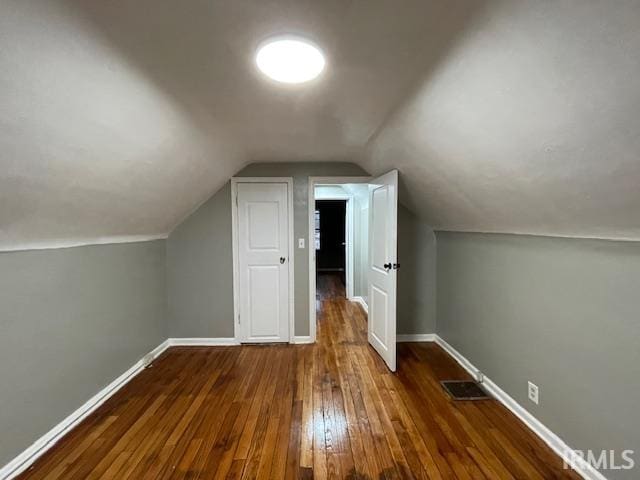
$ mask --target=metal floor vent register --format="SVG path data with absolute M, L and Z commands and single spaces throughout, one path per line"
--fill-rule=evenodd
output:
M 443 387 L 451 397 L 453 400 L 484 400 L 492 398 L 481 388 L 479 384 L 473 381 L 462 381 L 458 380 L 456 381 L 440 381 Z

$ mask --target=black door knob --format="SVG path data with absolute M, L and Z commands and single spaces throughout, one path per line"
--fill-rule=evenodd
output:
M 386 269 L 389 270 L 392 268 L 392 264 L 390 263 L 386 263 L 382 266 Z
M 284 257 L 280 257 L 280 264 L 284 264 L 286 260 L 286 258 Z

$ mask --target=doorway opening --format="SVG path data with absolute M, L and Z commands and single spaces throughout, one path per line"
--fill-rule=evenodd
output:
M 344 287 L 341 291 L 342 296 L 346 296 L 346 277 L 348 249 L 347 240 L 347 199 L 339 199 L 333 200 L 316 198 L 315 205 L 315 215 L 314 246 L 316 253 L 316 284 L 319 291 L 325 288 L 323 280 L 329 277 L 334 277 L 338 283 Z
M 310 240 L 310 318 L 312 335 L 315 339 L 317 316 L 323 297 L 342 297 L 360 303 L 367 312 L 368 289 L 366 275 L 368 252 L 368 208 L 369 194 L 368 177 L 342 177 L 336 178 L 310 179 Z
M 359 303 L 364 309 L 368 342 L 393 372 L 396 367 L 396 306 L 397 270 L 399 266 L 397 258 L 397 210 L 398 172 L 394 170 L 376 178 L 350 177 L 309 177 L 309 305 L 310 341 L 315 342 L 319 322 L 335 314 L 336 300 L 344 302 L 347 309 L 358 308 L 353 302 Z M 321 323 L 321 334 L 326 335 L 325 325 Z M 353 326 L 345 324 L 347 330 Z

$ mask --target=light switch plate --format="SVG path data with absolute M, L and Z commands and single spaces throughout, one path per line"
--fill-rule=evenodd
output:
M 529 381 L 528 384 L 528 396 L 530 400 L 536 404 L 539 404 L 539 391 L 538 386 Z
M 298 241 L 298 248 L 300 249 L 304 249 L 305 247 L 305 239 L 303 238 L 299 238 Z

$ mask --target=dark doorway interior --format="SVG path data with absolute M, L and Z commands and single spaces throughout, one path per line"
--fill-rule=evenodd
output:
M 338 273 L 344 286 L 345 280 L 346 262 L 345 253 L 346 237 L 345 239 L 346 216 L 346 200 L 317 200 L 315 204 L 316 208 L 316 263 L 317 275 L 326 272 Z

